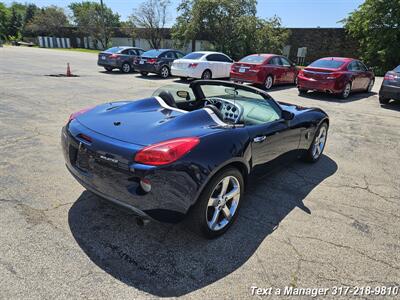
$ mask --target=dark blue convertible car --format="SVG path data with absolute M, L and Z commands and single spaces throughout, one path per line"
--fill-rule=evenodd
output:
M 165 222 L 177 222 L 185 217 L 195 231 L 209 238 L 219 236 L 229 228 L 237 217 L 244 193 L 246 181 L 253 170 L 290 156 L 302 157 L 309 162 L 316 162 L 323 152 L 327 137 L 329 122 L 327 114 L 320 109 L 302 107 L 274 101 L 268 94 L 257 88 L 225 81 L 197 80 L 188 85 L 175 84 L 158 89 L 150 98 L 133 101 L 121 101 L 104 104 L 72 114 L 67 124 L 62 130 L 62 146 L 67 168 L 80 184 L 93 193 L 136 212 L 140 220 L 154 219 Z

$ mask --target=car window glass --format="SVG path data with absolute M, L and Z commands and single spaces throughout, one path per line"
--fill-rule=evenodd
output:
M 362 63 L 361 62 L 357 62 L 357 64 L 360 70 L 364 72 L 368 70 L 367 69 L 366 66 Z
M 206 57 L 207 61 L 217 61 L 217 59 L 215 55 L 216 54 L 211 54 Z
M 198 52 L 197 52 L 194 52 L 190 53 L 183 57 L 183 59 L 191 59 L 196 60 L 201 58 L 206 54 Z
M 279 57 L 273 57 L 269 62 L 270 65 L 281 65 L 281 61 Z
M 216 54 L 218 61 L 225 62 L 231 62 L 231 61 L 227 56 L 220 54 Z
M 257 125 L 269 123 L 280 119 L 280 110 L 274 101 L 270 98 L 268 98 L 261 94 L 244 89 L 224 86 L 225 85 L 209 85 L 205 84 L 201 85 L 201 89 L 206 99 L 221 99 L 233 101 L 242 107 L 243 111 L 241 122 L 247 125 Z
M 173 52 L 169 51 L 169 52 L 164 53 L 162 57 L 165 58 L 171 59 L 175 59 L 176 58 Z
M 120 52 L 123 54 L 129 54 L 129 49 L 127 49 Z
M 183 102 L 191 101 L 195 101 L 196 100 L 194 94 L 192 90 L 188 85 L 182 84 L 171 84 L 162 87 L 158 89 L 154 92 L 152 96 L 156 96 L 160 95 L 163 91 L 166 91 L 170 93 L 173 97 L 176 103 Z M 188 98 L 183 98 L 178 95 L 179 90 L 180 91 L 186 91 L 188 94 Z
M 348 70 L 358 72 L 356 71 L 360 71 L 358 63 L 355 61 L 353 61 L 353 62 L 349 64 L 348 69 Z
M 129 55 L 137 55 L 135 50 L 134 49 L 130 49 L 129 51 Z
M 393 71 L 398 72 L 396 73 L 400 73 L 400 65 L 396 67 Z
M 177 58 L 179 59 L 185 56 L 184 55 L 184 54 L 180 52 L 175 52 Z
M 283 66 L 288 67 L 292 66 L 291 65 L 291 64 L 286 58 L 282 57 L 280 57 L 281 62 Z
M 331 59 L 320 59 L 316 61 L 315 61 L 308 66 L 310 67 L 321 68 L 336 69 L 340 68 L 344 63 L 344 61 L 342 61 Z

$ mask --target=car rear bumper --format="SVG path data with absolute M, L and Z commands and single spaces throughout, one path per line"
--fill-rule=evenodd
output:
M 155 73 L 159 73 L 160 69 L 160 65 L 156 64 L 136 64 L 135 62 L 134 67 L 135 71 L 142 72 Z
M 202 74 L 201 70 L 199 68 L 198 70 L 195 68 L 190 68 L 180 69 L 173 66 L 171 66 L 171 75 L 178 77 L 195 78 L 201 78 Z
M 164 222 L 176 222 L 182 219 L 190 207 L 195 201 L 199 185 L 187 171 L 180 168 L 161 168 L 137 164 L 125 165 L 115 164 L 103 159 L 105 151 L 104 138 L 109 139 L 103 136 L 103 141 L 94 149 L 83 143 L 64 126 L 61 135 L 61 143 L 67 169 L 83 187 L 106 199 L 132 211 L 140 217 L 153 219 Z M 151 187 L 150 192 L 145 192 L 141 186 L 140 181 L 145 178 L 150 181 Z M 84 154 L 87 158 L 83 165 L 81 152 L 84 147 Z M 97 134 L 91 131 L 90 136 L 96 139 Z
M 400 100 L 400 87 L 393 86 L 387 85 L 382 85 L 379 92 L 379 96 L 385 98 L 389 99 Z
M 238 81 L 243 82 L 257 84 L 261 84 L 265 83 L 260 79 L 258 75 L 258 72 L 247 71 L 246 73 L 243 73 L 231 71 L 230 74 L 230 79 L 234 81 Z
M 298 76 L 298 78 L 297 85 L 299 89 L 315 90 L 316 91 L 334 93 L 338 93 L 342 92 L 343 88 L 344 88 L 337 80 L 333 79 L 332 80 L 328 79 L 321 79 L 317 80 L 315 79 L 302 76 Z
M 120 68 L 121 66 L 121 61 L 117 60 L 103 60 L 99 59 L 97 63 L 98 66 L 107 67 Z

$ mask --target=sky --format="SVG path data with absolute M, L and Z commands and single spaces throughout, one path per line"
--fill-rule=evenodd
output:
M 342 27 L 342 24 L 337 22 L 343 19 L 365 1 L 362 0 L 258 0 L 257 13 L 259 17 L 267 18 L 276 15 L 281 18 L 283 26 L 295 28 L 304 27 Z M 120 15 L 123 21 L 131 14 L 133 9 L 143 2 L 143 0 L 103 0 L 104 3 Z M 44 6 L 55 5 L 62 7 L 67 7 L 69 3 L 79 1 L 77 0 L 20 0 L 16 2 L 27 2 L 34 3 L 40 7 Z M 177 14 L 176 9 L 181 0 L 171 0 L 170 16 L 169 25 L 173 24 Z M 0 0 L 3 3 L 9 4 L 16 0 Z

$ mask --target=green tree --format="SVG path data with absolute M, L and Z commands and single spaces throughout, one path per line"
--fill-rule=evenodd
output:
M 85 1 L 81 2 L 75 2 L 69 5 L 69 7 L 73 14 L 73 21 L 78 27 L 80 34 L 88 35 L 94 39 L 95 43 L 100 42 L 102 49 L 106 48 L 109 44 L 113 28 L 120 26 L 120 16 L 116 13 L 114 13 L 111 9 L 104 5 L 103 6 L 99 3 L 90 1 Z
M 349 15 L 343 22 L 348 33 L 360 43 L 360 57 L 372 66 L 377 67 L 377 73 L 383 73 L 388 70 L 399 64 L 400 58 L 400 0 L 366 0 L 358 9 Z
M 170 0 L 147 0 L 140 4 L 138 8 L 134 10 L 132 15 L 128 18 L 134 28 L 136 28 L 135 32 L 143 28 L 143 37 L 149 40 L 151 47 L 157 49 L 161 47 L 161 40 L 162 40 L 168 18 L 168 9 L 167 9 L 170 4 Z
M 34 4 L 28 4 L 26 7 L 25 13 L 23 19 L 23 28 L 24 30 L 28 23 L 29 23 L 32 21 L 35 15 L 39 10 L 39 8 Z
M 7 28 L 7 35 L 10 37 L 15 37 L 19 35 L 21 28 L 22 24 L 21 15 L 19 15 L 14 7 L 12 7 L 11 10 L 11 16 L 10 16 Z
M 269 19 L 261 19 L 256 16 L 256 0 L 222 0 L 218 1 L 210 0 L 183 0 L 178 8 L 179 15 L 172 30 L 172 35 L 175 40 L 181 41 L 186 43 L 192 40 L 201 39 L 207 39 L 214 45 L 216 50 L 221 51 L 236 59 L 255 52 L 280 52 L 286 41 L 289 34 L 288 30 L 281 28 L 280 19 L 276 17 Z
M 68 19 L 63 9 L 59 7 L 55 6 L 50 6 L 41 9 L 37 12 L 36 12 L 34 16 L 31 20 L 26 26 L 25 30 L 33 34 L 42 35 L 49 35 L 62 36 L 64 27 L 69 26 Z
M 0 39 L 5 40 L 7 36 L 9 19 L 9 11 L 7 7 L 2 3 L 0 1 Z

